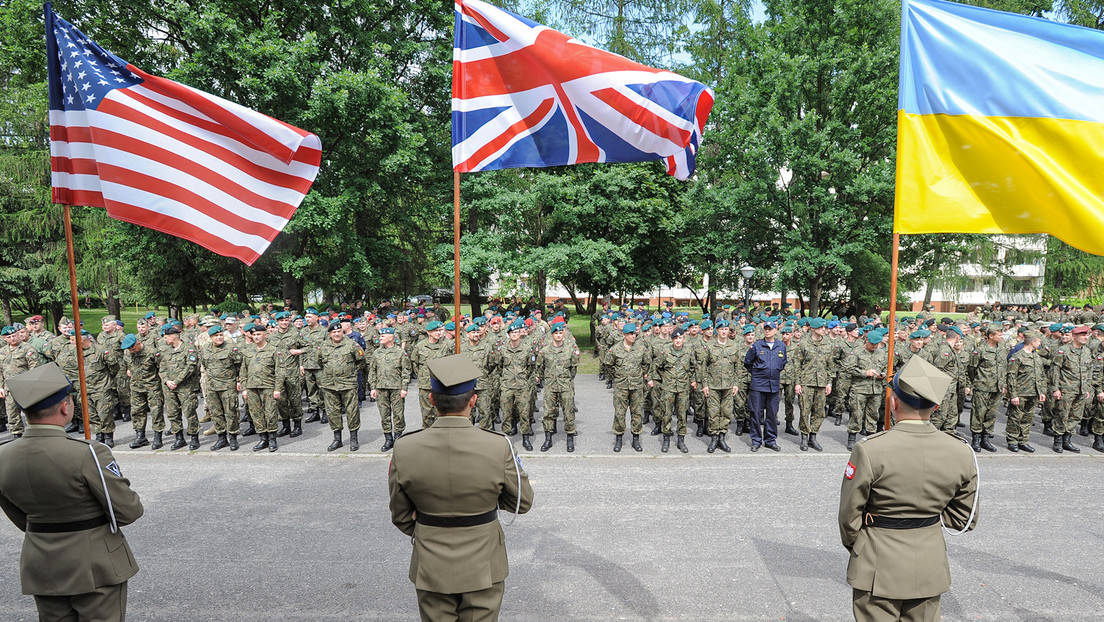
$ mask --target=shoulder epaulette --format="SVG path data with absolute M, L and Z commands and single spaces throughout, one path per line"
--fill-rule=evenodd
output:
M 490 429 L 486 429 L 481 427 L 476 426 L 479 430 L 500 436 L 504 438 L 509 438 L 506 435 L 498 431 Z
M 99 442 L 94 439 L 95 438 L 90 439 L 86 439 L 78 437 L 74 437 L 67 435 L 64 437 L 70 440 L 79 442 L 83 443 L 87 445 L 91 445 L 95 442 Z
M 867 442 L 871 440 L 882 436 L 886 434 L 887 430 L 883 430 L 883 431 L 868 435 L 863 442 Z

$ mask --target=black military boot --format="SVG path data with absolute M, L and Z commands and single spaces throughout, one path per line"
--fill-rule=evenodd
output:
M 1008 450 L 1014 453 L 1018 453 L 1019 451 L 1018 445 L 1015 443 L 1008 443 L 1007 446 Z
M 744 432 L 744 427 L 741 422 L 737 421 L 735 425 L 735 433 L 737 437 L 741 437 Z
M 269 433 L 269 439 L 268 448 L 269 452 L 273 452 L 277 451 L 278 447 L 277 435 L 274 433 Z
M 96 433 L 95 436 L 95 441 L 102 443 L 104 442 L 104 434 L 102 433 Z
M 566 440 L 566 448 L 569 453 L 573 453 L 575 449 L 575 445 L 574 440 L 575 434 L 568 434 Z
M 615 440 L 613 448 L 613 452 L 620 452 L 622 448 L 623 434 L 619 434 L 615 436 Z
M 350 451 L 358 451 L 360 447 L 358 435 L 358 430 L 351 430 L 350 433 L 350 444 L 349 442 Z
M 856 433 L 849 432 L 847 436 L 846 450 L 850 451 L 853 449 L 856 441 Z
M 634 433 L 632 436 L 632 441 L 631 445 L 634 450 L 638 452 L 642 452 L 642 446 L 640 442 L 640 435 Z
M 75 421 L 71 421 L 64 429 L 65 433 L 70 433 L 77 432 L 82 427 Z M 7 425 L 4 420 L 3 425 L 6 431 L 6 427 Z
M 716 434 L 717 435 L 710 435 L 711 440 L 707 448 L 707 453 L 714 453 L 718 447 L 720 435 Z
M 657 418 L 655 422 L 655 426 L 650 436 L 657 436 L 663 433 L 662 430 L 662 424 Z
M 990 452 L 996 452 L 996 447 L 990 442 L 988 433 L 981 433 L 980 445 L 981 449 Z
M 701 420 L 697 422 L 697 428 L 695 434 L 696 437 L 700 437 L 704 436 L 705 430 L 705 420 Z
M 641 423 L 645 425 L 651 421 L 652 416 L 652 412 L 649 410 L 645 410 L 643 414 L 643 419 Z
M 199 434 L 191 434 L 191 440 L 189 444 L 189 450 L 196 450 L 200 447 Z
M 260 439 L 258 443 L 254 445 L 252 449 L 254 452 L 262 450 L 268 448 L 269 444 L 269 433 L 260 433 L 259 436 Z
M 1087 437 L 1090 433 L 1089 424 L 1090 426 L 1090 421 L 1087 419 L 1083 419 L 1080 424 L 1079 431 L 1079 436 Z
M 545 452 L 549 450 L 553 445 L 553 434 L 550 432 L 545 432 L 545 441 L 542 445 L 540 449 L 541 452 Z
M 606 377 L 604 372 L 600 372 L 598 376 L 599 380 L 603 380 L 602 381 L 606 380 Z
M 808 439 L 808 443 L 809 447 L 819 452 L 823 451 L 822 446 L 817 442 L 815 433 L 810 433 Z
M 309 408 L 307 412 L 307 417 L 304 422 L 309 423 L 320 421 L 320 416 L 318 410 L 315 408 Z
M 742 432 L 750 434 L 750 420 L 744 420 L 743 423 Z
M 332 443 L 327 447 L 327 451 L 331 452 L 343 447 L 342 439 L 342 435 L 340 430 L 334 432 L 334 439 Z
M 612 379 L 607 379 L 606 386 L 607 389 L 612 389 L 613 387 L 613 383 Z
M 1094 434 L 1094 442 L 1092 446 L 1093 449 L 1099 452 L 1104 452 L 1104 435 L 1098 434 Z
M 241 436 L 245 437 L 250 436 L 257 434 L 254 426 L 252 420 L 248 420 L 246 428 L 241 432 Z
M 1055 434 L 1052 449 L 1055 453 L 1063 453 L 1063 441 L 1064 435 L 1059 435 Z
M 290 421 L 286 420 L 283 420 L 279 429 L 275 434 L 276 437 L 281 437 L 288 436 L 291 432 Z
M 661 444 L 661 452 L 666 453 L 669 451 L 670 441 L 670 434 L 664 434 Z
M 182 448 L 186 446 L 187 444 L 184 437 L 184 431 L 179 432 L 175 433 L 175 441 L 170 448 L 172 450 L 177 450 Z
M 685 444 L 685 435 L 678 435 L 676 441 L 676 447 L 683 453 L 688 453 L 688 449 Z
M 532 451 L 533 447 L 531 441 L 531 434 L 522 434 L 522 445 L 524 449 L 528 451 Z
M 722 450 L 727 453 L 731 453 L 731 448 L 727 444 L 725 440 L 725 434 L 723 433 L 718 435 L 718 447 Z
M 791 435 L 799 435 L 798 431 L 793 427 L 792 422 L 786 422 L 785 433 Z
M 1072 444 L 1072 433 L 1064 433 L 1063 439 L 1062 446 L 1064 450 L 1076 453 L 1080 453 L 1080 449 Z
M 104 433 L 102 441 L 106 446 L 110 448 L 114 448 L 114 444 L 113 433 Z
M 1023 451 L 1026 453 L 1035 453 L 1035 448 L 1031 445 L 1027 443 L 1019 443 L 1018 446 L 1019 450 Z
M 129 448 L 136 449 L 145 446 L 150 445 L 150 441 L 146 438 L 146 434 L 144 429 L 142 430 L 137 430 L 135 439 L 129 444 Z
M 229 446 L 229 443 L 226 432 L 218 434 L 218 438 L 211 448 L 211 451 L 216 451 Z
M 231 451 L 236 451 L 239 449 L 238 438 L 238 434 L 228 434 L 228 443 Z
M 122 410 L 120 405 L 116 405 L 113 412 L 113 416 L 114 420 L 118 421 L 123 419 Z
M 977 433 L 972 433 L 971 447 L 975 453 L 981 451 L 981 439 L 982 435 Z
M 1044 422 L 1042 433 L 1048 436 L 1055 436 L 1056 434 L 1053 429 L 1052 422 L 1048 421 L 1049 422 Z
M 551 432 L 554 436 L 558 431 L 558 419 L 554 419 L 552 422 L 552 430 Z
M 298 419 L 293 421 L 293 427 L 289 435 L 292 438 L 300 436 L 303 434 L 302 425 L 302 419 Z
M 380 451 L 383 452 L 390 450 L 394 447 L 394 442 L 395 438 L 392 433 L 384 433 L 384 443 L 381 447 Z
M 834 423 L 835 426 L 841 426 L 842 424 L 842 414 L 838 412 L 835 416 Z
M 160 449 L 163 445 L 163 433 L 160 431 L 154 431 L 154 438 L 150 448 L 153 450 Z
M 320 408 L 320 422 L 323 424 L 328 424 L 328 419 L 326 410 L 324 408 Z
M 802 451 L 807 451 L 809 447 L 808 440 L 808 435 L 801 433 L 800 436 L 800 440 L 799 449 Z
M 132 420 L 131 409 L 129 406 L 123 406 L 122 409 L 122 420 L 128 422 Z

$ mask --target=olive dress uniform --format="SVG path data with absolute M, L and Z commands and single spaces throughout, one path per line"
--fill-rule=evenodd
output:
M 425 622 L 449 621 L 492 622 L 498 619 L 508 566 L 504 534 L 497 518 L 497 509 L 515 510 L 524 513 L 531 508 L 534 494 L 520 460 L 515 458 L 509 440 L 502 435 L 473 426 L 466 416 L 450 415 L 437 417 L 432 427 L 407 434 L 396 442 L 388 476 L 392 523 L 411 539 L 413 546 L 408 576 L 416 589 L 421 619 Z M 444 377 L 433 391 L 442 392 L 456 388 L 473 387 L 481 372 L 461 355 L 454 355 L 433 363 L 434 374 Z M 439 370 L 461 366 L 460 380 L 448 380 L 448 373 Z

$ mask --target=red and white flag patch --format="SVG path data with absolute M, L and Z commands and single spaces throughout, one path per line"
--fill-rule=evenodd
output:
M 853 479 L 855 472 L 855 467 L 852 463 L 848 462 L 846 467 L 844 473 L 845 478 L 849 480 Z

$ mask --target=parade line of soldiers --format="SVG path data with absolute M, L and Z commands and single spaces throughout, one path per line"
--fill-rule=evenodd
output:
M 433 309 L 382 310 L 357 316 L 309 309 L 301 316 L 286 311 L 245 317 L 239 314 L 192 315 L 181 321 L 146 314 L 132 334 L 114 316 L 104 316 L 98 336 L 62 318 L 56 335 L 46 330 L 41 315 L 4 328 L 0 373 L 0 398 L 7 398 L 3 379 L 54 360 L 71 379 L 77 378 L 77 343 L 83 350 L 90 424 L 97 440 L 113 447 L 117 421 L 130 421 L 135 437 L 130 448 L 199 449 L 201 435 L 216 436 L 210 450 L 239 449 L 239 436 L 259 436 L 253 450 L 277 451 L 280 438 L 301 436 L 304 422 L 327 424 L 335 436 L 327 451 L 343 448 L 346 429 L 350 451 L 359 450 L 360 406 L 365 399 L 377 403 L 386 452 L 406 430 L 404 411 L 410 383 L 416 380 L 422 428 L 433 425 L 428 362 L 453 353 L 456 331 L 461 332 L 461 351 L 481 369 L 471 423 L 512 436 L 520 433 L 523 448 L 532 451 L 538 394 L 543 389 L 542 452 L 552 448 L 561 420 L 569 453 L 575 449 L 575 378 L 581 354 L 562 306 L 543 308 L 490 306 L 483 316 L 452 319 L 447 310 L 436 304 Z M 613 402 L 613 451 L 620 453 L 627 430 L 633 450 L 642 451 L 641 434 L 650 423 L 664 453 L 672 445 L 685 454 L 689 422 L 697 437 L 709 436 L 708 452 L 730 451 L 727 434 L 744 435 L 764 419 L 749 412 L 749 349 L 767 333 L 781 343 L 780 401 L 787 434 L 800 437 L 799 449 L 822 451 L 817 437 L 826 418 L 846 427 L 848 451 L 860 437 L 883 429 L 889 339 L 895 339 L 894 370 L 918 354 L 954 379 L 931 421 L 942 430 L 968 427 L 974 451 L 996 451 L 992 439 L 1000 405 L 1007 409 L 1006 444 L 1009 451 L 1034 453 L 1027 437 L 1038 413 L 1055 452 L 1080 452 L 1072 437 L 1093 435 L 1092 449 L 1104 452 L 1104 326 L 1090 309 L 1031 309 L 1012 315 L 997 305 L 958 322 L 926 312 L 901 318 L 893 332 L 876 315 L 847 318 L 801 317 L 776 308 L 747 312 L 729 305 L 695 320 L 685 312 L 648 313 L 642 306 L 613 311 L 607 306 L 594 316 L 594 352 Z M 19 437 L 25 425 L 18 406 L 8 397 L 0 427 Z M 82 419 L 76 415 L 66 431 L 83 434 Z M 971 401 L 969 422 L 961 422 L 967 396 Z M 213 422 L 202 434 L 200 423 Z

